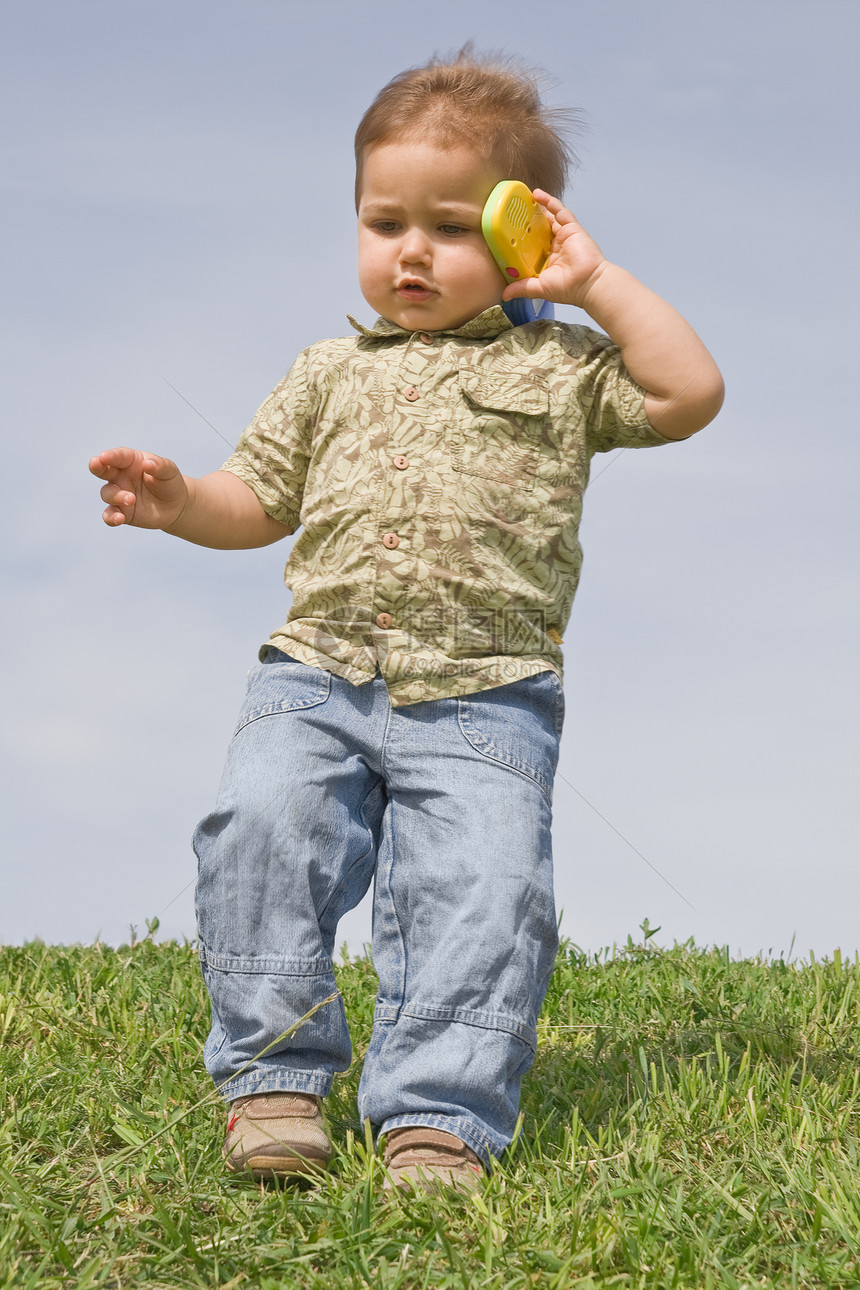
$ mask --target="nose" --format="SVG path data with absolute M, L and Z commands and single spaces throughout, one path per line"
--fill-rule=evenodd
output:
M 402 264 L 417 264 L 430 265 L 431 256 L 430 241 L 426 234 L 419 228 L 411 226 L 404 232 L 400 247 L 400 260 Z

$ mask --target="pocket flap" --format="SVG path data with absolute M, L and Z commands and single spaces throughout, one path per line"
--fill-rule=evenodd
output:
M 462 361 L 459 367 L 459 387 L 472 403 L 484 408 L 538 417 L 547 415 L 549 408 L 549 397 L 546 388 L 530 381 L 518 372 L 495 366 L 492 372 L 486 371 Z

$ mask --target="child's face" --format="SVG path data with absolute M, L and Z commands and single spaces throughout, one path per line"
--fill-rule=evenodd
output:
M 466 146 L 445 149 L 427 142 L 389 142 L 373 146 L 365 156 L 358 216 L 358 253 L 360 286 L 365 299 L 381 316 L 408 330 L 435 330 L 456 328 L 500 300 L 505 283 L 481 232 L 481 211 L 492 189 L 504 176 L 495 173 L 479 155 Z

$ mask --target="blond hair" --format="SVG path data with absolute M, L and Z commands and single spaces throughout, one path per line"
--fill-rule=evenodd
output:
M 416 139 L 429 140 L 444 148 L 468 145 L 498 170 L 501 177 L 519 179 L 531 188 L 539 187 L 560 197 L 575 155 L 561 130 L 569 128 L 574 114 L 543 105 L 536 75 L 510 58 L 498 55 L 475 55 L 470 41 L 451 62 L 435 58 L 425 65 L 399 73 L 381 90 L 362 118 L 355 136 L 356 178 L 356 206 L 360 196 L 364 157 L 369 148 L 380 143 Z

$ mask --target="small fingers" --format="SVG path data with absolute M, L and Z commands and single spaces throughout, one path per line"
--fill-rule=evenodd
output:
M 157 456 L 145 455 L 140 466 L 144 474 L 155 479 L 167 479 L 178 473 L 175 463 L 169 459 Z
M 120 447 L 103 451 L 92 458 L 89 464 L 92 471 L 97 474 L 114 469 L 126 469 L 133 465 L 136 456 L 141 455 L 136 450 L 125 447 Z
M 535 190 L 534 195 L 536 199 L 545 210 L 549 218 L 553 234 L 557 235 L 566 229 L 577 229 L 581 227 L 574 214 L 557 199 L 541 190 Z
M 114 479 L 119 473 L 130 470 L 134 473 L 140 471 L 157 478 L 168 477 L 176 471 L 175 463 L 165 458 L 133 449 L 123 447 L 103 451 L 89 460 L 89 471 L 101 479 Z
M 137 500 L 135 493 L 112 482 L 108 482 L 100 490 L 100 498 L 108 504 L 103 513 L 104 524 L 113 527 L 132 523 Z
M 114 507 L 133 507 L 137 501 L 135 493 L 110 482 L 103 486 L 100 492 L 101 499 Z
M 90 459 L 88 467 L 90 472 L 99 478 L 105 479 L 110 478 L 111 474 L 115 471 L 114 467 L 106 463 L 103 459 L 103 454 L 100 454 Z
M 576 222 L 575 216 L 559 199 L 541 189 L 535 189 L 533 195 L 536 201 L 548 211 L 561 223 Z
M 512 300 L 518 298 L 541 298 L 545 293 L 545 289 L 542 289 L 539 277 L 518 279 L 516 283 L 510 283 L 503 292 L 502 300 Z

